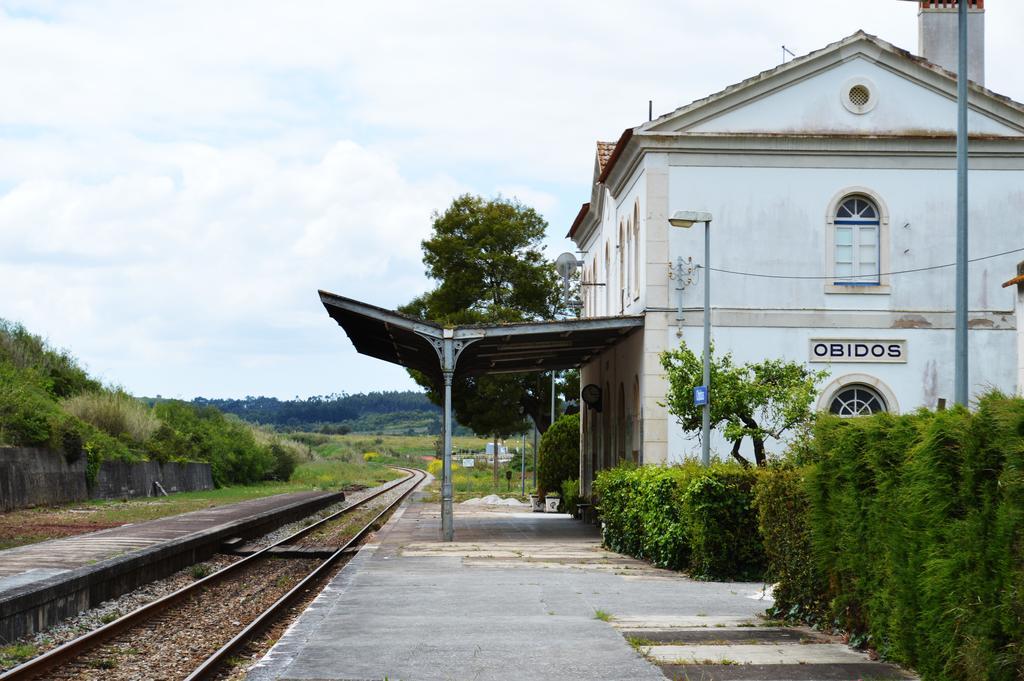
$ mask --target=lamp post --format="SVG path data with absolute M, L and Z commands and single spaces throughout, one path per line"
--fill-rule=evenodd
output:
M 710 465 L 710 328 L 710 224 L 712 220 L 711 212 L 693 211 L 677 211 L 669 218 L 669 222 L 673 227 L 688 228 L 701 221 L 705 224 L 704 239 L 704 257 L 703 274 L 704 302 L 703 317 L 704 327 L 703 350 L 703 377 L 702 450 L 702 462 L 705 467 Z M 695 391 L 695 401 L 699 399 L 701 395 L 700 391 Z
M 958 14 L 957 113 L 957 140 L 956 144 L 957 174 L 956 271 L 955 275 L 955 345 L 954 400 L 956 404 L 967 405 L 969 397 L 968 357 L 969 353 L 968 338 L 968 116 L 968 10 L 973 1 L 958 0 L 957 4 Z

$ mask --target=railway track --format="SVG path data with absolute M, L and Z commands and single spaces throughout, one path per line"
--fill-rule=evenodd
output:
M 324 577 L 395 509 L 427 476 L 421 470 L 403 469 L 408 476 L 369 496 L 183 588 L 0 675 L 0 681 L 36 679 L 72 680 L 209 679 L 218 674 L 244 645 L 273 624 L 287 608 L 321 582 Z

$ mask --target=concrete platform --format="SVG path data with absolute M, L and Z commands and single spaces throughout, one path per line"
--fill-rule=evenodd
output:
M 763 584 L 699 582 L 599 548 L 597 529 L 561 515 L 456 506 L 456 543 L 440 543 L 438 505 L 413 502 L 395 514 L 379 535 L 348 564 L 247 677 L 248 681 L 296 680 L 484 681 L 502 679 L 557 679 L 561 681 L 662 680 L 667 677 L 702 679 L 701 663 L 716 672 L 724 668 L 731 679 L 779 678 L 782 669 L 793 679 L 844 679 L 888 669 L 845 647 L 816 639 L 808 632 L 765 628 L 759 616 L 767 602 L 755 599 Z M 658 642 L 643 640 L 647 631 L 673 648 L 668 656 L 657 655 Z M 766 653 L 775 665 L 756 664 Z M 692 642 L 694 655 L 677 652 Z M 722 631 L 718 638 L 701 632 Z M 749 634 L 759 628 L 764 636 Z
M 0 551 L 0 637 L 9 640 L 43 629 L 65 618 L 214 554 L 224 540 L 234 536 L 251 537 L 260 535 L 344 499 L 342 492 L 300 492 L 271 496 L 55 540 Z

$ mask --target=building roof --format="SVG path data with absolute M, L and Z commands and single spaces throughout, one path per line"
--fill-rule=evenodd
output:
M 457 375 L 468 376 L 499 373 L 518 373 L 560 370 L 578 367 L 642 327 L 643 316 L 628 316 L 576 319 L 508 324 L 470 325 L 450 328 L 321 290 L 320 298 L 329 315 L 343 328 L 359 353 L 419 371 L 437 381 L 441 376 L 437 345 L 445 338 L 453 338 L 459 353 L 456 369 Z
M 616 142 L 596 141 L 597 150 L 596 157 L 598 174 L 603 173 L 604 169 L 608 162 L 616 146 Z
M 590 203 L 583 203 L 577 214 L 566 237 L 570 239 L 573 237 L 587 215 L 590 208 Z
M 736 93 L 788 72 L 800 69 L 803 65 L 829 54 L 843 50 L 853 43 L 867 42 L 888 53 L 954 81 L 958 78 L 955 73 L 864 31 L 860 29 L 852 35 L 814 51 L 727 87 L 720 91 L 690 103 L 634 128 L 628 129 L 619 140 L 603 166 L 598 182 L 605 182 L 613 170 L 618 159 L 634 133 L 654 132 L 659 133 L 668 132 L 666 126 L 672 121 Z M 983 96 L 1009 108 L 1017 114 L 1024 115 L 1024 105 L 971 81 L 969 88 L 972 93 Z

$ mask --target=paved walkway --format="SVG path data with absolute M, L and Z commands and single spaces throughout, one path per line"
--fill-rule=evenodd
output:
M 596 529 L 565 516 L 456 506 L 456 543 L 440 543 L 438 505 L 415 502 L 399 511 L 371 543 L 344 569 L 247 677 L 250 681 L 299 680 L 480 681 L 502 679 L 602 681 L 684 679 L 818 679 L 903 678 L 898 670 L 868 661 L 867 656 L 803 630 L 766 627 L 757 615 L 765 610 L 761 584 L 698 582 L 601 549 Z
M 110 558 L 126 554 L 308 500 L 333 493 L 313 491 L 282 494 L 186 513 L 146 522 L 123 525 L 115 528 L 32 544 L 0 551 L 0 596 L 7 591 Z

